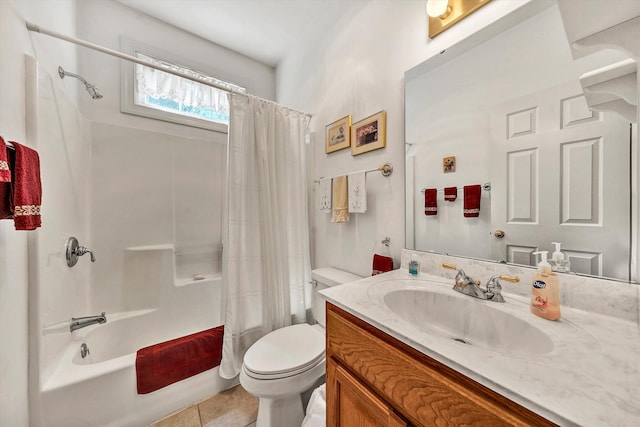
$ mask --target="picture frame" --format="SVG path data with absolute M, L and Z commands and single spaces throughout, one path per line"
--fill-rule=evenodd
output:
M 351 128 L 351 141 L 352 155 L 357 155 L 386 147 L 386 111 L 383 110 L 353 124 Z
M 326 154 L 347 148 L 351 146 L 351 129 L 352 119 L 350 114 L 326 126 Z

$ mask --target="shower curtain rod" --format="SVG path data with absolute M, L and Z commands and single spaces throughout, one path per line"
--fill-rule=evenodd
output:
M 146 66 L 193 81 L 230 93 L 246 96 L 250 94 L 237 91 L 223 85 L 195 78 L 185 73 L 178 71 L 164 68 L 148 61 L 111 49 L 77 38 L 43 28 L 26 20 L 26 28 L 30 31 L 40 33 L 101 52 L 115 57 Z M 291 110 L 307 116 L 311 118 L 311 114 L 292 109 L 285 106 Z M 275 101 L 266 100 L 270 102 Z

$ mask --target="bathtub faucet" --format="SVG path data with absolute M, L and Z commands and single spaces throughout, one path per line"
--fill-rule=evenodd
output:
M 102 324 L 107 322 L 106 313 L 104 312 L 100 315 L 75 318 L 72 318 L 70 324 L 70 331 L 72 332 L 79 329 L 92 325 L 97 324 Z

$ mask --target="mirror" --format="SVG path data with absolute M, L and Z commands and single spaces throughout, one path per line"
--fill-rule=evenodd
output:
M 579 78 L 585 73 L 627 59 L 621 52 L 606 50 L 576 60 L 572 58 L 557 5 L 553 4 L 545 9 L 503 18 L 486 29 L 405 73 L 406 233 L 407 248 L 523 265 L 535 266 L 539 260 L 534 251 L 549 251 L 549 260 L 554 250 L 553 242 L 560 242 L 572 272 L 631 281 L 631 221 L 632 193 L 630 185 L 632 165 L 630 122 L 616 112 L 592 112 L 587 105 Z M 464 186 L 488 184 L 480 192 L 479 216 L 465 217 Z M 437 214 L 425 215 L 425 193 L 426 188 L 436 190 Z M 445 201 L 443 189 L 457 187 L 456 201 Z

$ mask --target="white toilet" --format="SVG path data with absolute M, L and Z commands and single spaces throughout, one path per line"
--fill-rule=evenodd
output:
M 326 288 L 360 279 L 362 277 L 337 269 L 328 267 L 312 270 L 313 287 L 312 302 L 313 319 L 319 323 L 314 325 L 304 324 L 294 325 L 275 330 L 261 338 L 249 348 L 244 357 L 240 378 L 240 382 L 245 390 L 260 399 L 256 427 L 300 427 L 304 416 L 303 404 L 301 395 L 322 380 L 325 373 L 325 298 L 317 292 Z

